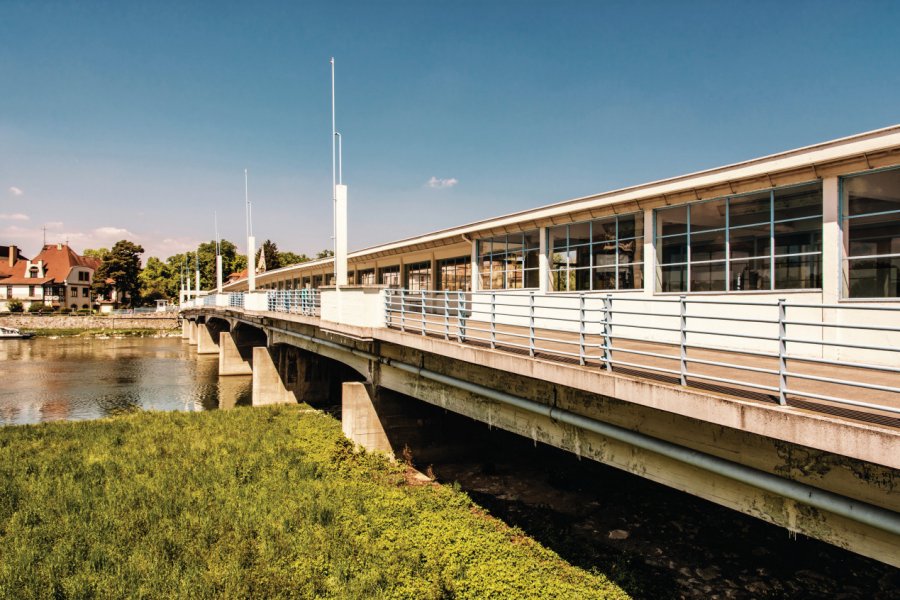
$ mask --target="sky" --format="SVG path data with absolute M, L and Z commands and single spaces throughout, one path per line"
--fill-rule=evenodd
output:
M 311 254 L 332 245 L 330 56 L 336 59 L 337 127 L 343 138 L 344 181 L 349 187 L 349 247 L 357 249 L 498 215 L 722 165 L 900 123 L 900 2 L 577 1 L 243 2 L 72 2 L 0 0 L 0 244 L 17 243 L 29 257 L 39 251 L 45 229 L 48 243 L 68 240 L 75 249 L 106 247 L 123 238 L 142 244 L 148 256 L 167 257 L 214 238 L 214 214 L 222 236 L 245 249 L 244 168 L 248 169 L 255 237 L 274 240 L 282 250 Z

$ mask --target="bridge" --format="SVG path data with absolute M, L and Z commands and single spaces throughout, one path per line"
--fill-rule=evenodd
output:
M 254 405 L 316 401 L 340 403 L 345 433 L 364 448 L 396 453 L 397 431 L 415 427 L 411 398 L 635 474 L 895 566 L 900 566 L 900 361 L 900 125 L 747 162 L 562 203 L 250 276 L 182 301 L 183 333 L 199 354 L 219 354 L 220 375 L 251 375 Z

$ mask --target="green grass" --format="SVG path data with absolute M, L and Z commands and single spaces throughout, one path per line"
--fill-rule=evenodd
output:
M 377 455 L 354 452 L 333 418 L 288 406 L 193 413 L 136 413 L 93 422 L 63 422 L 0 428 L 0 596 L 20 598 L 411 598 L 627 598 L 626 594 L 604 577 L 577 569 L 514 529 L 486 515 L 462 493 L 447 486 L 407 486 L 403 468 Z

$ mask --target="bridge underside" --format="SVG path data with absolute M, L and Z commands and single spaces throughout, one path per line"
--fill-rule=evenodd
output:
M 900 538 L 890 524 L 882 528 L 876 517 L 898 513 L 895 435 L 877 426 L 836 420 L 818 415 L 793 420 L 777 407 L 767 407 L 767 424 L 753 403 L 740 403 L 708 391 L 687 390 L 666 383 L 597 373 L 587 380 L 560 366 L 496 350 L 464 348 L 452 342 L 388 330 L 377 332 L 346 327 L 324 328 L 318 319 L 297 317 L 289 320 L 222 310 L 215 319 L 209 310 L 194 310 L 186 316 L 203 327 L 212 327 L 217 342 L 230 335 L 257 379 L 267 368 L 270 385 L 258 388 L 254 379 L 254 403 L 334 400 L 344 382 L 365 382 L 365 387 L 351 387 L 353 411 L 379 411 L 379 389 L 392 390 L 540 442 L 607 464 L 801 533 L 900 567 Z M 735 474 L 743 470 L 804 485 L 847 500 L 852 506 L 875 509 L 876 518 L 859 519 L 812 505 Z M 662 449 L 630 441 L 628 433 L 657 442 Z M 379 414 L 375 428 L 389 429 L 392 415 Z M 765 425 L 774 435 L 760 433 Z M 343 414 L 345 423 L 355 415 Z M 188 339 L 205 339 L 197 333 Z

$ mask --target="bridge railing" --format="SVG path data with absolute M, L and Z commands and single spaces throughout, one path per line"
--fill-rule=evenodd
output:
M 230 292 L 229 297 L 228 306 L 232 308 L 239 308 L 243 309 L 245 302 L 245 292 Z
M 269 311 L 304 315 L 305 316 L 319 316 L 321 309 L 321 296 L 318 289 L 299 289 L 297 290 L 272 290 L 267 292 L 267 305 Z
M 201 298 L 203 306 L 216 306 L 217 302 L 217 294 L 209 294 Z
M 620 372 L 637 372 L 677 383 L 720 390 L 756 398 L 761 396 L 783 404 L 811 402 L 817 404 L 875 411 L 889 418 L 900 413 L 900 306 L 851 303 L 830 305 L 799 301 L 765 301 L 671 297 L 620 296 L 612 294 L 542 294 L 535 292 L 494 292 L 418 291 L 386 289 L 385 318 L 386 326 L 410 332 Z

